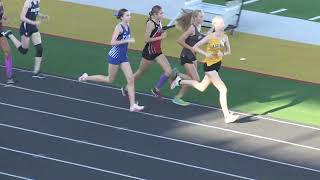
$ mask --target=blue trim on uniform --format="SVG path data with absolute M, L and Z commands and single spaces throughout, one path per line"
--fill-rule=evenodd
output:
M 124 44 L 113 46 L 112 47 L 110 50 L 108 54 L 108 60 L 109 64 L 118 65 L 122 63 L 128 62 L 128 43 Z M 124 40 L 129 39 L 131 35 L 130 29 L 129 25 L 127 30 L 122 24 L 120 24 L 123 30 L 123 32 L 122 33 L 118 35 L 117 40 Z

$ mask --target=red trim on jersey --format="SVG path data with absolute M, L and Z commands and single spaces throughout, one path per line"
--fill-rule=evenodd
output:
M 148 49 L 149 54 L 158 54 L 162 52 L 161 47 L 161 40 L 156 41 L 147 43 Z M 158 24 L 152 20 L 149 21 L 152 21 L 155 25 L 155 29 L 151 32 L 150 37 L 151 38 L 159 37 L 161 36 L 163 32 L 162 33 L 162 28 L 161 24 L 162 23 Z

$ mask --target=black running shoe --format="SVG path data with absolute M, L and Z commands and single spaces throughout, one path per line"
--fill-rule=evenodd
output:
M 8 38 L 10 37 L 8 36 L 12 34 L 11 30 L 8 30 L 4 32 L 1 32 L 1 35 L 4 37 Z
M 160 92 L 160 91 L 155 88 L 153 88 L 152 87 L 151 92 L 155 97 L 160 99 L 161 101 L 163 98 L 163 97 Z

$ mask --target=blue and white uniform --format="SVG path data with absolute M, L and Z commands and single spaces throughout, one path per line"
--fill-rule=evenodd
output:
M 112 47 L 108 54 L 108 60 L 110 64 L 118 65 L 125 62 L 128 62 L 128 43 L 124 43 L 126 44 L 122 44 L 113 46 Z M 118 35 L 117 39 L 118 41 L 130 39 L 131 35 L 130 31 L 130 27 L 128 26 L 125 27 L 124 25 L 120 24 L 123 30 L 123 32 L 122 33 Z
M 26 3 L 28 4 L 29 8 L 26 14 L 26 18 L 30 19 L 28 20 L 36 21 L 36 19 L 40 11 L 40 0 L 27 0 Z M 20 28 L 20 34 L 26 36 L 26 37 L 30 37 L 33 33 L 35 33 L 39 31 L 36 25 L 29 24 L 25 22 L 22 22 Z
M 3 32 L 3 22 L 2 24 L 4 12 L 4 8 L 1 2 L 0 9 L 0 32 Z M 1 33 L 0 36 L 1 37 L 3 37 Z

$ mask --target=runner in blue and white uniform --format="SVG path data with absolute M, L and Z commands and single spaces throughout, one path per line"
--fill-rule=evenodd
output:
M 126 9 L 122 9 L 117 11 L 115 15 L 121 21 L 115 28 L 112 38 L 111 43 L 112 47 L 108 54 L 108 61 L 109 65 L 108 70 L 108 76 L 102 75 L 96 75 L 90 76 L 85 72 L 79 79 L 80 82 L 87 81 L 94 81 L 98 82 L 111 83 L 115 80 L 116 76 L 119 66 L 120 66 L 125 75 L 128 83 L 127 88 L 128 86 L 128 92 L 130 104 L 130 112 L 136 112 L 144 110 L 144 106 L 139 106 L 135 101 L 135 83 L 133 73 L 130 64 L 128 60 L 128 47 L 129 43 L 133 43 L 135 42 L 134 38 L 131 38 L 130 33 L 130 29 L 129 24 L 131 17 L 130 12 Z

